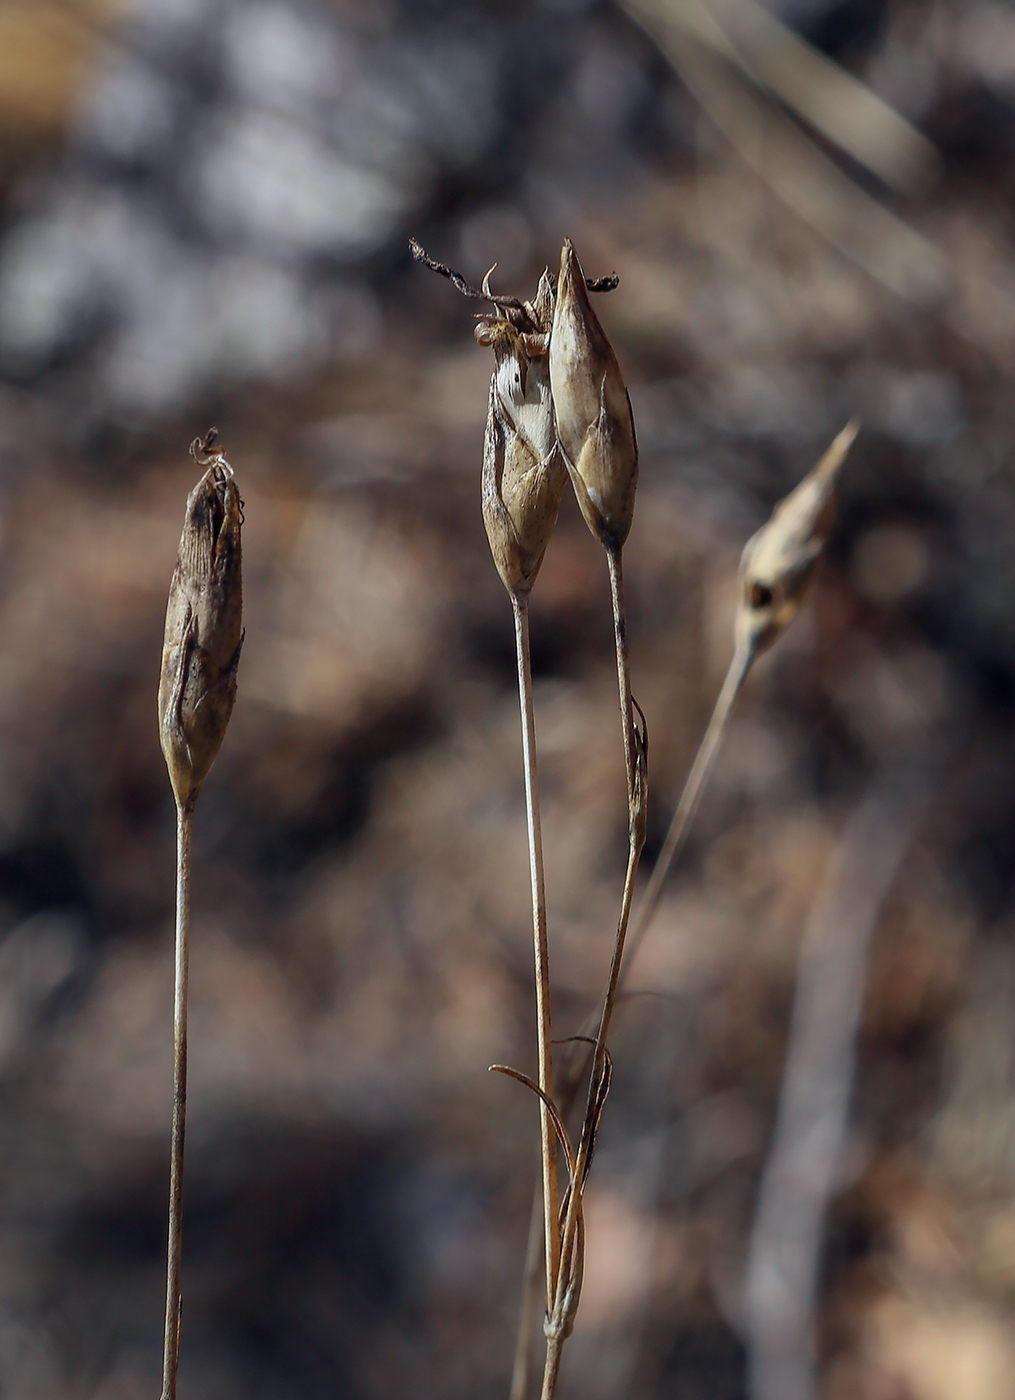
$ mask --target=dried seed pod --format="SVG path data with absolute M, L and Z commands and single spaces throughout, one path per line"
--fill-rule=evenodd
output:
M 609 548 L 623 545 L 631 526 L 637 477 L 637 445 L 630 401 L 615 353 L 591 306 L 586 280 L 569 239 L 564 242 L 549 351 L 549 368 L 558 435 L 581 509 L 591 531 Z
M 191 810 L 219 750 L 235 701 L 237 669 L 242 640 L 241 541 L 241 503 L 231 467 L 214 447 L 214 433 L 190 449 L 199 463 L 209 467 L 188 498 L 178 560 L 170 586 L 158 703 L 161 742 L 177 804 L 184 811 Z
M 754 655 L 770 646 L 795 616 L 811 591 L 822 552 L 834 525 L 836 486 L 839 472 L 860 425 L 852 420 L 837 436 L 816 466 L 775 508 L 768 522 L 751 537 L 742 553 L 740 569 L 741 593 L 735 626 L 737 648 Z
M 557 449 L 546 349 L 553 304 L 553 281 L 547 271 L 541 280 L 535 302 L 525 304 L 527 330 L 508 319 L 483 319 L 475 329 L 479 343 L 493 347 L 497 363 L 491 381 L 485 442 L 482 492 L 484 520 L 493 557 L 507 590 L 516 597 L 530 590 L 555 525 L 567 475 Z

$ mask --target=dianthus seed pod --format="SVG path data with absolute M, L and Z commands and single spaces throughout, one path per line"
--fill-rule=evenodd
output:
M 222 743 L 235 700 L 237 667 L 242 644 L 241 503 L 231 467 L 213 447 L 214 437 L 210 433 L 203 444 L 195 443 L 191 450 L 201 465 L 210 465 L 188 498 L 178 560 L 169 591 L 158 705 L 161 742 L 177 803 L 182 811 L 191 811 Z
M 838 475 L 860 426 L 852 420 L 836 437 L 817 465 L 775 508 L 768 522 L 751 537 L 742 552 L 740 570 L 741 591 L 735 627 L 737 648 L 753 655 L 768 648 L 796 615 L 813 586 L 819 561 L 834 524 Z
M 535 301 L 525 308 L 535 329 L 527 331 L 507 319 L 484 319 L 475 329 L 479 343 L 493 347 L 497 363 L 491 380 L 485 441 L 482 491 L 484 520 L 493 557 L 508 592 L 518 597 L 530 590 L 555 525 L 567 475 L 558 452 L 545 343 L 553 308 L 553 282 L 545 272 Z
M 626 539 L 631 524 L 637 480 L 637 447 L 631 405 L 615 353 L 591 306 L 586 280 L 569 239 L 564 242 L 549 352 L 549 367 L 558 436 L 582 512 L 591 531 L 606 547 L 619 547 Z

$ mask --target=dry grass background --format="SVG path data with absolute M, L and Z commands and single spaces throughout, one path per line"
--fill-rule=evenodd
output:
M 0 717 L 0 1386 L 16 1400 L 134 1400 L 158 1385 L 170 1077 L 173 814 L 154 722 L 162 616 L 184 499 L 194 474 L 184 445 L 216 420 L 243 488 L 247 636 L 236 713 L 197 820 L 191 1018 L 191 1120 L 182 1383 L 185 1395 L 470 1397 L 505 1393 L 535 1154 L 535 1110 L 524 1091 L 485 1072 L 495 1059 L 532 1068 L 526 862 L 510 618 L 486 548 L 477 501 L 488 360 L 471 339 L 468 305 L 408 263 L 403 233 L 478 276 L 498 257 L 503 285 L 525 290 L 568 232 L 591 273 L 619 271 L 621 287 L 600 305 L 631 388 L 642 448 L 642 485 L 627 557 L 634 689 L 650 721 L 653 855 L 729 659 L 736 560 L 744 541 L 852 411 L 867 425 L 845 475 L 842 520 L 813 605 L 751 678 L 690 846 L 635 968 L 615 1033 L 616 1078 L 590 1189 L 587 1291 L 565 1366 L 564 1395 L 726 1400 L 745 1393 L 741 1275 L 783 1064 L 799 940 L 844 820 L 900 744 L 920 744 L 936 787 L 877 929 L 861 1031 L 852 1127 L 827 1232 L 820 1307 L 825 1393 L 836 1400 L 1006 1400 L 1015 1394 L 1015 1158 L 1012 909 L 1012 331 L 1010 211 L 1015 21 L 1006 7 L 954 1 L 814 7 L 810 33 L 919 121 L 943 153 L 940 183 L 899 208 L 944 247 L 958 273 L 940 304 L 906 305 L 826 245 L 741 161 L 634 27 L 611 8 L 379 9 L 367 28 L 374 56 L 407 46 L 439 67 L 447 35 L 487 44 L 507 75 L 485 147 L 461 166 L 437 153 L 394 228 L 354 260 L 314 267 L 322 299 L 338 280 L 369 332 L 251 381 L 229 361 L 156 414 L 125 401 L 112 368 L 115 312 L 30 363 L 12 354 L 1 390 Z M 569 502 L 532 598 L 553 974 L 561 1034 L 585 1017 L 604 975 L 626 841 L 606 575 L 599 549 Z M 38 81 L 0 79 L 6 159 L 45 96 L 47 133 L 9 192 L 7 246 L 66 189 L 115 188 L 128 207 L 190 157 L 174 149 L 139 167 L 103 165 L 75 132 L 88 87 L 67 89 L 40 37 Z M 355 7 L 306 7 L 315 17 L 365 30 Z

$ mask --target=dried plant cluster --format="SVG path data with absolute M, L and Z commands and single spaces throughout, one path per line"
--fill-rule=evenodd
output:
M 592 306 L 590 291 L 612 290 L 618 279 L 587 279 L 570 240 L 565 240 L 558 277 L 545 269 L 532 301 L 494 294 L 488 274 L 478 289 L 412 242 L 413 255 L 471 297 L 484 297 L 495 310 L 477 324 L 476 339 L 494 350 L 483 467 L 483 510 L 491 552 L 512 603 L 515 623 L 532 895 L 539 1083 L 505 1066 L 492 1067 L 527 1083 L 540 1100 L 542 1180 L 531 1239 L 543 1238 L 542 1251 L 530 1248 L 511 1398 L 525 1400 L 529 1392 L 530 1332 L 542 1256 L 545 1300 L 542 1400 L 556 1395 L 563 1346 L 574 1325 L 581 1295 L 584 1254 L 583 1195 L 612 1074 L 607 1038 L 624 970 L 649 924 L 668 872 L 683 841 L 727 726 L 734 701 L 756 657 L 773 644 L 806 600 L 833 524 L 836 480 L 858 427 L 850 422 L 810 473 L 743 548 L 733 660 L 642 902 L 630 941 L 628 931 L 647 818 L 647 727 L 631 690 L 624 608 L 622 553 L 633 519 L 638 473 L 637 443 L 632 407 L 615 352 Z M 570 478 L 583 518 L 606 552 L 610 580 L 628 803 L 629 854 L 612 955 L 598 1012 L 571 1042 L 589 1053 L 571 1053 L 555 1085 L 552 1051 L 549 958 L 528 627 L 528 599 L 556 522 L 566 478 Z M 581 1080 L 588 1073 L 586 1104 L 574 1144 L 566 1120 Z M 567 1170 L 558 1180 L 560 1155 Z
M 648 794 L 646 723 L 631 689 L 624 606 L 623 549 L 632 525 L 638 474 L 637 443 L 631 404 L 616 355 L 592 305 L 590 294 L 614 289 L 617 278 L 587 279 L 570 241 L 564 243 L 558 277 L 545 270 L 532 300 L 496 295 L 486 278 L 479 289 L 413 244 L 414 255 L 472 297 L 483 297 L 493 308 L 476 326 L 476 339 L 494 351 L 482 471 L 482 506 L 491 552 L 511 602 L 515 627 L 530 867 L 538 1064 L 537 1081 L 503 1064 L 491 1067 L 525 1083 L 538 1098 L 542 1165 L 532 1237 L 543 1248 L 530 1249 L 511 1400 L 527 1400 L 534 1301 L 543 1285 L 545 1353 L 541 1400 L 556 1396 L 563 1350 L 581 1301 L 585 1247 L 582 1200 L 613 1071 L 607 1042 L 617 997 L 632 953 L 650 923 L 664 880 L 686 834 L 743 681 L 756 657 L 773 643 L 802 607 L 833 524 L 836 481 L 858 427 L 848 424 L 812 472 L 780 504 L 743 550 L 733 660 L 629 937 L 639 862 L 645 842 Z M 591 534 L 603 545 L 609 574 L 628 803 L 628 858 L 610 961 L 599 1008 L 569 1045 L 557 1082 L 554 1073 L 549 952 L 528 621 L 529 596 L 553 532 L 568 479 Z M 204 472 L 188 499 L 178 561 L 170 588 L 158 705 L 161 740 L 178 811 L 174 1072 L 163 1400 L 175 1400 L 180 1347 L 182 1210 L 187 1084 L 187 1008 L 192 820 L 197 798 L 221 745 L 235 700 L 242 631 L 241 544 L 242 502 L 214 430 L 190 449 Z M 574 1136 L 566 1122 L 585 1076 L 587 1099 Z

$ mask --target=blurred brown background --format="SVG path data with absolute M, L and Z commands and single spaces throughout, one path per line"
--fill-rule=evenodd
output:
M 989 0 L 639 0 L 638 12 L 577 0 L 0 0 L 0 1393 L 12 1400 L 142 1400 L 159 1387 L 170 1086 L 173 811 L 154 721 L 162 617 L 192 466 L 186 444 L 216 422 L 246 499 L 246 639 L 234 722 L 197 814 L 182 1394 L 288 1400 L 506 1396 L 535 1158 L 532 1099 L 486 1065 L 534 1065 L 522 782 L 509 606 L 485 549 L 477 484 L 490 360 L 471 338 L 473 305 L 408 259 L 408 235 L 469 275 L 527 295 L 569 234 L 592 275 L 617 271 L 620 288 L 597 303 L 628 377 L 642 449 L 642 484 L 628 555 L 633 681 L 651 730 L 652 860 L 730 656 L 736 561 L 745 540 L 853 412 L 865 423 L 844 474 L 841 520 L 813 604 L 751 678 L 691 841 L 634 970 L 615 1033 L 616 1078 L 588 1191 L 589 1261 L 579 1324 L 566 1353 L 563 1395 L 588 1400 L 1011 1400 L 1015 1395 L 1015 730 L 1015 492 L 1011 472 L 1015 351 L 1015 6 Z M 532 599 L 556 1026 L 576 1030 L 604 979 L 627 842 L 605 561 L 569 500 Z

